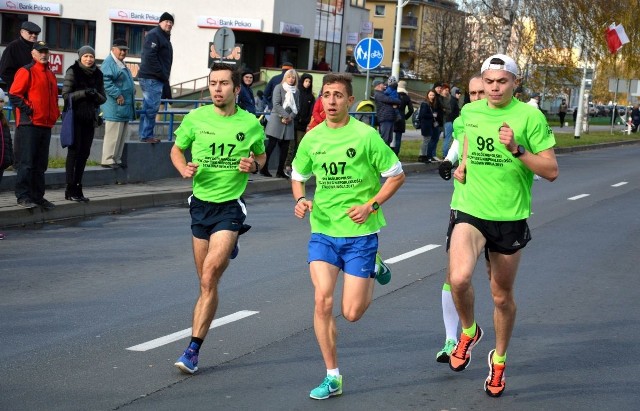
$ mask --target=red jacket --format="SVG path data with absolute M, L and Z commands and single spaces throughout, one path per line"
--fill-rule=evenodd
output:
M 16 126 L 30 125 L 53 128 L 60 114 L 58 103 L 58 96 L 57 81 L 55 76 L 49 68 L 48 65 L 34 61 L 30 64 L 21 68 L 17 71 L 9 93 L 12 105 L 17 108 Z

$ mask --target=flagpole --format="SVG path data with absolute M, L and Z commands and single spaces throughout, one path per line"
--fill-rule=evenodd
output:
M 619 85 L 619 81 L 617 69 L 617 55 L 618 54 L 614 55 L 614 75 L 616 79 L 616 84 L 614 94 L 613 105 L 613 109 L 611 115 L 610 134 L 612 135 L 613 133 L 615 118 L 617 114 L 617 94 Z

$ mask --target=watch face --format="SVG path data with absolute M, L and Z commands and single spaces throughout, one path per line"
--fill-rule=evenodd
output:
M 377 202 L 373 202 L 372 205 L 371 204 L 373 210 L 376 211 L 380 208 L 379 204 Z

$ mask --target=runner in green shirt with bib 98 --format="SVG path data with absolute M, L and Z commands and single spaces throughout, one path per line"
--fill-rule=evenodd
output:
M 462 326 L 461 336 L 449 359 L 450 369 L 461 372 L 469 365 L 471 349 L 482 339 L 482 329 L 476 324 L 474 314 L 474 293 L 471 279 L 478 258 L 485 247 L 489 250 L 490 270 L 490 287 L 494 303 L 495 347 L 488 355 L 489 375 L 484 382 L 484 390 L 489 396 L 496 397 L 502 394 L 506 386 L 504 376 L 507 349 L 515 321 L 516 307 L 513 288 L 522 249 L 531 238 L 526 219 L 530 216 L 532 184 L 534 173 L 552 182 L 558 177 L 558 166 L 553 149 L 555 138 L 543 114 L 538 110 L 513 98 L 518 68 L 514 60 L 505 55 L 498 54 L 485 59 L 481 71 L 486 99 L 464 105 L 461 113 L 465 136 L 464 163 L 466 167 L 465 187 L 460 193 L 453 218 L 449 256 L 451 290 Z
M 171 161 L 184 178 L 193 178 L 193 194 L 189 199 L 194 259 L 200 283 L 200 293 L 193 312 L 192 336 L 189 346 L 175 364 L 184 373 L 193 374 L 197 369 L 199 351 L 215 315 L 218 302 L 218 283 L 230 260 L 236 257 L 238 250 L 238 235 L 248 228 L 244 223 L 246 216 L 246 207 L 241 197 L 247 186 L 248 173 L 256 174 L 266 161 L 264 142 L 264 130 L 254 115 L 237 107 L 235 102 L 241 86 L 240 73 L 231 66 L 220 63 L 214 63 L 209 74 L 209 89 L 213 104 L 199 107 L 186 115 L 176 133 L 176 141 L 171 151 Z M 187 163 L 184 153 L 186 149 L 191 149 L 192 161 Z
M 372 300 L 375 278 L 383 285 L 390 280 L 390 273 L 377 254 L 378 244 L 377 233 L 386 223 L 381 207 L 400 187 L 404 181 L 402 166 L 394 152 L 385 143 L 376 130 L 350 116 L 348 110 L 354 100 L 350 74 L 328 74 L 323 79 L 322 103 L 326 114 L 326 120 L 308 132 L 302 140 L 292 165 L 292 191 L 296 203 L 294 212 L 297 218 L 303 218 L 309 211 L 312 232 L 308 247 L 308 258 L 311 279 L 315 289 L 314 330 L 327 370 L 326 379 L 309 393 L 311 398 L 322 400 L 342 393 L 342 377 L 339 372 L 336 347 L 337 332 L 333 309 L 333 296 L 340 269 L 345 273 L 341 305 L 343 317 L 354 323 L 363 316 Z M 305 197 L 305 183 L 313 174 L 316 178 L 316 187 L 313 202 Z M 380 184 L 380 176 L 387 178 L 384 184 Z

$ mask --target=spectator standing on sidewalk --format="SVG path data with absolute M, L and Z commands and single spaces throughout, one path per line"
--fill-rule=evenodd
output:
M 285 176 L 290 177 L 291 173 L 291 166 L 293 159 L 295 156 L 300 142 L 304 136 L 311 119 L 316 99 L 312 92 L 313 86 L 313 78 L 310 74 L 306 73 L 302 75 L 298 84 L 299 100 L 299 111 L 294 121 L 295 131 L 296 135 L 294 140 L 289 145 L 287 157 L 285 163 Z
M 567 100 L 563 98 L 559 107 L 558 116 L 559 114 L 560 123 L 560 127 L 563 128 L 565 124 L 565 118 L 568 110 L 568 106 L 566 101 Z
M 419 117 L 420 129 L 423 139 L 418 160 L 419 162 L 430 163 L 436 160 L 435 155 L 440 133 L 440 126 L 439 119 L 442 117 L 439 99 L 435 89 L 428 91 L 425 101 L 421 103 L 419 110 Z
M 240 91 L 238 98 L 238 106 L 244 110 L 255 115 L 256 113 L 256 109 L 255 98 L 252 91 L 251 86 L 254 81 L 254 75 L 251 69 L 245 68 L 241 74 L 242 79 L 242 83 Z
M 135 88 L 132 73 L 124 63 L 129 47 L 125 39 L 115 39 L 110 53 L 101 65 L 107 101 L 101 107 L 105 121 L 105 131 L 101 163 L 102 167 L 109 168 L 127 167 L 122 161 L 122 156 L 125 143 L 129 135 L 129 122 L 135 119 Z
M 393 130 L 396 119 L 396 108 L 393 106 L 397 106 L 401 104 L 400 99 L 391 97 L 385 94 L 387 84 L 381 80 L 376 80 L 373 82 L 374 92 L 374 98 L 376 109 L 376 117 L 378 121 L 380 135 L 387 145 L 390 145 L 393 137 Z
M 166 11 L 160 17 L 158 26 L 149 31 L 145 37 L 141 57 L 141 61 L 138 76 L 139 83 L 143 94 L 143 103 L 139 126 L 139 138 L 141 142 L 152 143 L 157 143 L 161 140 L 153 136 L 156 122 L 156 116 L 159 110 L 161 99 L 171 99 L 171 89 L 169 81 L 173 58 L 173 49 L 170 40 L 171 33 L 174 23 L 174 17 Z
M 106 101 L 103 77 L 102 71 L 95 64 L 95 50 L 87 44 L 78 50 L 79 59 L 67 69 L 63 83 L 62 94 L 65 106 L 65 112 L 68 108 L 69 100 L 71 98 L 73 109 L 74 136 L 73 143 L 67 148 L 66 166 L 66 182 L 65 199 L 78 202 L 89 202 L 88 198 L 84 196 L 82 188 L 82 180 L 87 161 L 90 153 L 96 127 L 100 125 L 99 113 L 100 107 Z
M 257 173 L 266 160 L 264 152 L 264 131 L 255 115 L 237 108 L 236 99 L 241 87 L 240 73 L 231 66 L 223 63 L 214 63 L 209 74 L 209 89 L 213 104 L 201 106 L 187 114 L 175 133 L 176 139 L 171 151 L 171 161 L 183 178 L 193 178 L 193 194 L 189 199 L 193 252 L 199 283 L 200 293 L 193 312 L 192 336 L 188 347 L 175 364 L 183 373 L 192 374 L 198 370 L 199 352 L 216 313 L 218 302 L 218 284 L 231 259 L 236 258 L 238 251 L 238 236 L 245 230 L 246 206 L 241 197 L 246 189 L 249 173 Z M 187 163 L 184 152 L 188 149 L 192 152 L 192 161 Z
M 0 77 L 6 84 L 4 89 L 6 93 L 9 93 L 17 70 L 33 61 L 32 52 L 34 44 L 37 40 L 42 28 L 30 21 L 26 21 L 22 23 L 18 38 L 8 44 L 4 50 L 0 59 Z M 19 153 L 17 137 L 19 131 L 17 127 L 14 132 L 14 139 L 16 140 L 14 146 L 14 168 L 18 169 Z M 15 105 L 13 108 L 15 115 L 16 111 Z
M 294 120 L 298 116 L 300 104 L 299 99 L 299 94 L 297 86 L 298 82 L 298 76 L 294 68 L 286 71 L 281 83 L 275 87 L 272 97 L 272 104 L 273 108 L 265 130 L 268 139 L 268 143 L 266 151 L 266 160 L 260 172 L 262 176 L 273 177 L 268 169 L 270 159 L 276 146 L 279 148 L 279 156 L 276 177 L 281 178 L 287 178 L 284 171 L 285 163 L 290 143 L 296 138 L 296 131 L 294 125 Z
M 7 120 L 4 114 L 4 110 L 2 108 L 7 100 L 4 90 L 0 89 L 0 183 L 2 180 L 3 174 L 5 169 L 13 165 L 13 148 L 10 128 Z M 4 240 L 4 234 L 0 232 L 0 240 Z
M 9 95 L 12 105 L 17 108 L 16 125 L 16 145 L 20 147 L 15 190 L 18 205 L 25 208 L 33 208 L 40 205 L 45 211 L 55 208 L 54 204 L 44 198 L 45 190 L 45 173 L 48 167 L 49 147 L 51 136 L 51 130 L 60 115 L 58 104 L 58 91 L 56 77 L 50 69 L 48 61 L 49 55 L 49 46 L 43 41 L 34 42 L 32 53 L 33 62 L 17 70 Z
M 406 81 L 402 80 L 398 82 L 397 91 L 401 103 L 398 107 L 398 110 L 403 118 L 396 121 L 394 125 L 394 136 L 390 146 L 395 153 L 399 155 L 401 144 L 402 136 L 406 129 L 406 121 L 413 116 L 414 110 L 412 102 L 406 90 Z

